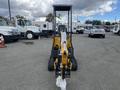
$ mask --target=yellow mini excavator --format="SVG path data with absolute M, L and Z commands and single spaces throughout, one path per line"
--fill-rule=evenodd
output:
M 74 56 L 74 50 L 72 42 L 72 6 L 70 5 L 53 5 L 54 20 L 53 21 L 53 28 L 55 32 L 53 38 L 53 43 L 51 53 L 50 59 L 48 63 L 48 70 L 51 71 L 55 70 L 55 73 L 56 77 L 60 76 L 63 78 L 61 79 L 70 78 L 70 71 L 76 71 L 77 69 L 77 62 Z M 67 12 L 68 18 L 67 25 L 63 24 L 60 24 L 56 23 L 56 16 L 57 18 L 56 13 L 59 11 Z

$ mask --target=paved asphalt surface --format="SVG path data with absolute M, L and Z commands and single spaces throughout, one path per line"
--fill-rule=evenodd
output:
M 110 34 L 112 33 L 107 33 L 105 39 L 93 38 L 88 38 L 87 35 L 73 35 L 73 43 L 75 51 L 75 55 L 78 62 L 78 71 L 74 72 L 72 72 L 71 77 L 71 79 L 67 80 L 67 90 L 120 90 L 120 37 L 116 35 Z M 18 42 L 14 43 L 7 44 L 7 48 L 1 49 L 0 50 L 0 90 L 61 90 L 55 86 L 55 77 L 54 72 L 48 72 L 47 70 L 47 66 L 49 58 L 52 45 L 52 39 L 48 38 L 41 38 L 43 39 L 28 41 L 30 40 L 22 40 Z

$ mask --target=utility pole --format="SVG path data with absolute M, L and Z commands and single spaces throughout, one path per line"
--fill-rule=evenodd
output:
M 10 0 L 8 0 L 8 4 L 9 14 L 10 22 L 11 20 L 11 11 Z

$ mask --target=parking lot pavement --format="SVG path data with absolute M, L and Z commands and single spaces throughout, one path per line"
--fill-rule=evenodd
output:
M 71 79 L 67 80 L 68 84 L 67 85 L 67 90 L 120 90 L 120 41 L 120 37 L 112 34 L 111 33 L 107 33 L 105 39 L 93 38 L 88 38 L 87 35 L 73 35 L 73 43 L 75 51 L 75 55 L 78 62 L 78 71 L 76 72 L 72 72 L 71 77 Z M 31 40 L 22 40 L 18 42 L 9 44 L 7 44 L 7 48 L 1 49 L 0 50 L 0 90 L 60 90 L 56 87 L 55 82 L 55 77 L 54 72 L 48 72 L 47 70 L 47 66 L 49 58 L 52 45 L 52 39 L 47 39 L 42 38 L 44 39 L 29 41 Z

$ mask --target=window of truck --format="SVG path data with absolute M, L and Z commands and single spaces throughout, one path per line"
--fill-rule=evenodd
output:
M 29 20 L 25 20 L 25 25 L 28 26 L 32 26 L 32 22 Z

